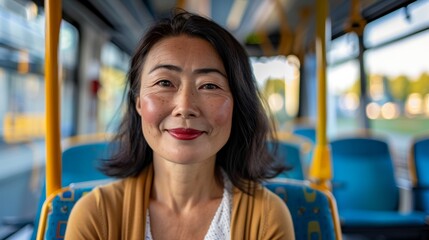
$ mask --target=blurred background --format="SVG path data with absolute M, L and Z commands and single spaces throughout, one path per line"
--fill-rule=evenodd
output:
M 317 88 L 315 42 L 316 0 L 62 0 L 63 18 L 60 35 L 61 123 L 62 139 L 89 134 L 115 132 L 123 111 L 121 106 L 129 60 L 140 38 L 153 22 L 169 15 L 172 8 L 178 7 L 207 16 L 229 30 L 243 45 L 248 52 L 258 86 L 274 117 L 278 129 L 288 133 L 300 127 L 315 127 L 317 115 Z M 428 133 L 429 127 L 429 25 L 429 1 L 383 0 L 330 0 L 327 47 L 327 131 L 329 139 L 367 131 L 386 137 L 393 155 L 396 176 L 399 182 L 408 183 L 410 179 L 408 172 L 408 158 L 410 146 L 415 138 Z M 45 162 L 45 129 L 44 31 L 45 25 L 44 0 L 0 0 L 0 238 L 9 236 L 11 223 L 19 222 L 30 223 L 34 220 L 44 180 Z

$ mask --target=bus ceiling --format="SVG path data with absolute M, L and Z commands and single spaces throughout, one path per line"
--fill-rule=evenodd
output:
M 273 54 L 293 54 L 314 48 L 315 24 L 315 0 L 224 0 L 220 1 L 208 0 L 96 0 L 89 1 L 85 0 L 63 0 L 63 17 L 68 21 L 76 23 L 81 26 L 88 25 L 102 32 L 113 42 L 126 52 L 131 54 L 141 36 L 154 20 L 167 16 L 172 8 L 176 7 L 203 14 L 213 19 L 221 25 L 227 28 L 245 45 L 250 46 L 260 44 L 261 39 L 269 39 L 270 46 L 274 49 L 283 49 Z M 332 38 L 336 38 L 362 25 L 396 10 L 400 8 L 405 8 L 416 0 L 330 0 L 330 18 Z M 33 0 L 39 7 L 44 5 L 44 0 Z M 259 55 L 263 55 L 260 50 Z

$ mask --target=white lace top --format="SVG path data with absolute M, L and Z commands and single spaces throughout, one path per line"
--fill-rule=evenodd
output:
M 220 204 L 211 223 L 208 231 L 205 236 L 204 240 L 209 240 L 230 239 L 230 226 L 232 206 L 232 185 L 228 178 L 226 174 L 222 172 L 223 173 L 224 187 L 223 196 Z M 150 220 L 149 211 L 147 211 L 146 224 L 146 235 L 145 240 L 153 240 L 151 233 L 150 226 Z

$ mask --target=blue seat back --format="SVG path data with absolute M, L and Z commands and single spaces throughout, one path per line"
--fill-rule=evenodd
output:
M 354 138 L 345 138 L 331 141 L 331 150 L 333 166 L 333 192 L 337 202 L 340 215 L 342 210 L 350 209 L 357 210 L 384 210 L 389 211 L 398 209 L 399 195 L 399 190 L 396 184 L 391 156 L 387 143 L 383 140 L 367 137 L 358 137 Z
M 64 239 L 67 224 L 70 213 L 73 207 L 80 198 L 84 195 L 92 190 L 92 187 L 84 187 L 86 188 L 68 189 L 63 191 L 57 194 L 54 198 L 49 206 L 49 212 L 47 218 L 46 228 L 45 235 L 45 239 L 54 240 L 60 240 Z
M 316 141 L 316 129 L 313 127 L 298 127 L 292 130 L 292 132 L 293 134 L 301 136 L 306 138 L 312 142 L 313 143 L 317 142 Z
M 106 179 L 110 178 L 98 170 L 98 166 L 100 165 L 100 161 L 106 159 L 116 151 L 118 146 L 106 141 L 104 142 L 94 142 L 75 145 L 66 149 L 62 154 L 62 187 L 65 187 L 72 183 Z M 36 230 L 39 223 L 40 213 L 46 194 L 46 190 L 44 185 L 42 191 L 34 224 Z M 36 236 L 34 232 L 31 239 L 35 239 Z
M 275 180 L 272 182 L 263 183 L 267 188 L 279 196 L 287 205 L 291 214 L 294 226 L 295 236 L 296 239 L 320 239 L 329 240 L 340 239 L 339 233 L 341 229 L 336 229 L 336 220 L 338 227 L 339 223 L 337 212 L 335 208 L 335 204 L 331 205 L 330 200 L 326 194 L 309 186 L 309 185 L 292 182 L 282 181 L 279 178 L 279 181 Z
M 409 160 L 413 162 L 414 166 L 412 176 L 414 173 L 415 180 L 414 185 L 415 189 L 414 193 L 415 207 L 416 210 L 423 211 L 429 213 L 429 137 L 423 138 L 417 140 L 413 143 L 412 152 L 413 158 Z
M 279 177 L 303 180 L 305 179 L 301 154 L 301 150 L 299 145 L 289 142 L 281 141 L 277 141 L 277 149 L 274 149 L 272 141 L 268 143 L 268 147 L 272 152 L 275 155 L 276 159 L 280 161 L 287 166 L 291 166 L 292 169 L 279 175 Z
M 100 161 L 104 160 L 110 157 L 115 151 L 117 147 L 116 145 L 113 145 L 108 142 L 96 142 L 94 143 L 90 143 L 79 145 L 74 146 L 67 149 L 63 152 L 62 157 L 62 186 L 66 186 L 74 182 L 82 182 L 103 179 L 109 178 L 98 170 L 98 168 L 100 165 Z
M 292 130 L 292 133 L 297 136 L 303 137 L 303 138 L 308 140 L 311 144 L 312 145 L 308 155 L 305 160 L 306 164 L 310 167 L 313 156 L 314 146 L 316 142 L 316 130 L 314 127 L 310 127 L 306 126 L 308 127 L 296 127 L 296 128 Z

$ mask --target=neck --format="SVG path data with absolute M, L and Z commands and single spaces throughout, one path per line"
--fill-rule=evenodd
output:
M 214 159 L 200 163 L 188 164 L 179 164 L 164 160 L 154 158 L 154 179 L 151 198 L 156 201 L 168 207 L 176 212 L 187 211 L 197 205 L 217 198 L 221 198 L 223 194 L 223 184 L 219 183 L 216 178 L 215 167 L 215 159 Z

